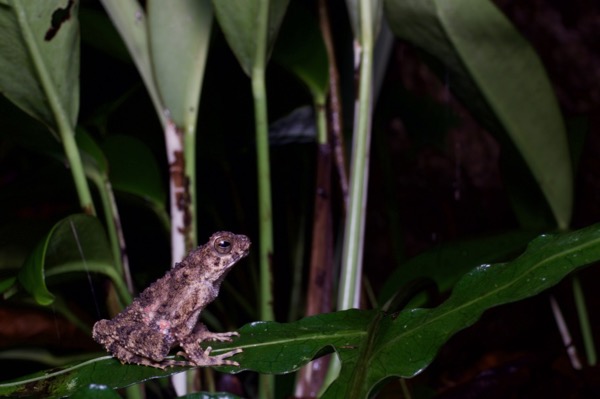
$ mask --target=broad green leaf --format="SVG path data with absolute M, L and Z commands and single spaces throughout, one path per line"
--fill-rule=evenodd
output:
M 561 112 L 542 63 L 530 44 L 524 39 L 501 12 L 490 1 L 484 0 L 474 3 L 468 0 L 445 1 L 439 0 L 385 0 L 385 13 L 394 34 L 421 48 L 441 61 L 449 76 L 449 85 L 488 127 L 507 133 L 527 164 L 544 195 L 560 228 L 567 228 L 571 219 L 573 189 L 571 161 Z
M 4 95 L 28 113 L 41 121 L 56 133 L 61 125 L 74 126 L 77 118 L 79 103 L 79 25 L 77 16 L 78 2 L 67 2 L 63 0 L 29 1 L 11 0 L 0 6 L 0 70 L 0 89 Z
M 136 0 L 101 0 L 103 5 L 125 44 L 144 82 L 159 117 L 164 126 L 166 122 L 166 117 L 164 114 L 164 107 L 156 84 L 154 78 L 150 52 L 146 14 L 140 3 Z
M 73 272 L 103 272 L 110 275 L 114 278 L 114 269 L 110 249 L 107 242 L 104 230 L 98 220 L 94 217 L 83 215 L 72 215 L 58 222 L 30 255 L 21 268 L 18 275 L 19 281 L 23 286 L 35 299 L 39 304 L 48 305 L 53 302 L 54 297 L 48 289 L 46 283 L 46 278 L 62 273 Z
M 526 245 L 528 241 L 535 237 L 535 233 L 522 231 L 514 231 L 492 236 L 459 241 L 440 245 L 414 257 L 398 267 L 386 280 L 379 296 L 379 303 L 383 304 L 399 289 L 414 280 L 421 278 L 427 278 L 435 282 L 439 291 L 444 292 L 449 291 L 464 273 L 481 264 L 502 261 L 520 252 Z
M 289 1 L 290 0 L 213 0 L 213 6 L 215 11 L 215 15 L 228 43 L 244 71 L 248 76 L 252 75 L 252 68 L 255 63 L 256 49 L 256 33 L 258 29 L 256 25 L 258 9 L 260 1 L 268 1 L 270 9 L 269 16 L 267 44 L 267 58 L 268 58 L 277 35 Z
M 304 7 L 301 3 L 292 2 L 283 24 L 273 52 L 273 59 L 291 72 L 307 86 L 317 104 L 324 104 L 328 89 L 329 76 L 327 55 L 320 29 L 316 20 Z
M 210 0 L 182 0 L 165 5 L 164 1 L 156 0 L 149 0 L 147 4 L 149 44 L 155 80 L 164 105 L 168 111 L 170 117 L 176 125 L 187 129 L 195 126 L 200 92 L 209 45 L 213 16 Z
M 531 242 L 526 251 L 519 258 L 507 263 L 482 265 L 467 274 L 457 283 L 450 298 L 435 309 L 412 309 L 401 312 L 396 317 L 382 316 L 376 325 L 371 325 L 369 331 L 374 333 L 353 355 L 349 362 L 342 357 L 342 368 L 340 376 L 323 397 L 365 398 L 373 387 L 392 377 L 414 377 L 430 364 L 443 344 L 455 333 L 475 323 L 486 309 L 530 297 L 554 285 L 571 272 L 581 267 L 600 260 L 600 224 L 577 231 L 558 235 L 543 235 Z
M 512 262 L 481 265 L 464 276 L 456 285 L 449 299 L 434 309 L 410 309 L 389 316 L 377 310 L 363 311 L 354 309 L 309 317 L 292 323 L 257 322 L 246 325 L 239 330 L 240 336 L 230 343 L 213 343 L 214 355 L 238 346 L 244 351 L 234 357 L 242 367 L 220 367 L 221 371 L 234 372 L 252 370 L 262 373 L 285 373 L 295 371 L 313 358 L 335 351 L 340 359 L 342 366 L 339 376 L 325 393 L 324 398 L 365 398 L 385 380 L 395 377 L 411 378 L 429 366 L 443 344 L 457 332 L 475 323 L 486 309 L 533 296 L 554 285 L 571 272 L 600 259 L 600 224 L 577 231 L 553 235 L 543 235 L 533 240 L 523 254 Z M 64 369 L 23 378 L 16 382 L 0 384 L 0 395 L 26 394 L 42 387 L 50 387 L 54 396 L 64 395 L 93 383 L 117 389 L 152 378 L 159 378 L 185 370 L 181 368 L 164 371 L 143 366 L 123 365 L 108 356 Z
M 0 39 L 0 66 L 3 72 L 0 76 L 0 90 L 12 101 L 26 112 L 43 122 L 62 142 L 64 152 L 67 158 L 82 210 L 90 215 L 95 212 L 91 196 L 81 163 L 80 155 L 74 141 L 74 128 L 77 118 L 79 103 L 79 27 L 77 15 L 78 2 L 70 1 L 65 5 L 63 1 L 53 0 L 40 2 L 13 0 L 0 7 L 0 29 L 3 33 Z
M 73 395 L 80 391 L 85 391 L 94 386 L 112 390 L 155 378 L 166 377 L 184 371 L 184 368 L 171 368 L 165 371 L 154 368 L 132 365 L 123 365 L 115 359 L 109 356 L 105 356 L 74 365 L 57 368 L 47 371 L 43 371 L 12 381 L 0 383 L 0 397 L 42 397 L 50 399 Z
M 98 358 L 79 363 L 40 372 L 12 381 L 0 383 L 0 397 L 43 397 L 49 399 L 58 398 L 66 396 L 77 398 L 112 398 L 111 393 L 117 394 L 114 390 L 157 378 L 164 378 L 185 371 L 186 368 L 176 367 L 165 370 L 142 366 L 132 365 L 124 365 L 110 356 L 104 356 Z M 231 394 L 198 392 L 184 397 L 191 399 L 195 398 L 218 399 L 235 399 L 239 397 Z
M 388 315 L 375 311 L 350 310 L 306 318 L 286 325 L 271 322 L 253 323 L 239 330 L 241 337 L 227 347 L 240 346 L 245 351 L 235 357 L 243 368 L 262 372 L 277 373 L 294 371 L 314 356 L 330 352 L 332 346 L 340 357 L 342 368 L 339 377 L 323 397 L 364 398 L 378 384 L 391 377 L 413 377 L 427 367 L 433 360 L 441 346 L 457 332 L 475 323 L 484 311 L 492 307 L 519 300 L 535 295 L 557 283 L 571 272 L 600 259 L 600 224 L 577 231 L 553 235 L 542 235 L 531 242 L 523 254 L 512 262 L 481 265 L 464 276 L 456 285 L 449 299 L 434 309 L 410 309 L 395 315 Z M 220 343 L 213 346 L 223 349 Z

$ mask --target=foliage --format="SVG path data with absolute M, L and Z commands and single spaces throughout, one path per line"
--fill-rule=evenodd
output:
M 310 198 L 336 198 L 329 188 L 306 189 L 313 182 L 312 145 L 292 133 L 294 126 L 284 119 L 285 147 L 269 141 L 268 123 L 302 104 L 313 106 L 319 147 L 335 152 L 337 139 L 327 132 L 328 95 L 335 80 L 321 14 L 317 19 L 309 6 L 298 0 L 185 2 L 165 10 L 161 2 L 102 1 L 102 7 L 84 2 L 0 0 L 0 81 L 4 152 L 16 177 L 0 195 L 7 208 L 0 236 L 3 274 L 0 289 L 7 303 L 56 309 L 88 338 L 92 321 L 119 311 L 135 293 L 164 272 L 169 263 L 168 233 L 187 242 L 224 228 L 254 236 L 254 258 L 232 272 L 217 303 L 201 315 L 214 330 L 243 325 L 235 342 L 212 344 L 215 354 L 240 346 L 244 351 L 234 358 L 242 366 L 215 368 L 243 379 L 246 370 L 260 373 L 262 380 L 254 389 L 260 397 L 290 396 L 290 389 L 263 376 L 293 373 L 316 358 L 335 353 L 339 375 L 322 389 L 325 398 L 367 398 L 393 378 L 412 378 L 426 369 L 453 335 L 477 322 L 485 310 L 537 295 L 583 267 L 600 260 L 600 225 L 569 231 L 573 206 L 572 160 L 561 112 L 542 64 L 531 45 L 489 0 L 474 6 L 468 1 L 347 0 L 347 25 L 335 27 L 339 55 L 354 39 L 357 63 L 340 61 L 349 93 L 357 77 L 357 98 L 344 98 L 346 120 L 355 120 L 351 129 L 354 143 L 350 161 L 350 190 L 349 204 L 337 203 L 322 220 L 341 220 L 342 230 L 334 232 L 341 248 L 326 248 L 329 254 L 342 253 L 339 292 L 325 292 L 322 298 L 339 297 L 338 311 L 283 322 L 288 307 L 297 307 L 304 265 L 316 249 L 304 247 L 311 220 Z M 412 258 L 395 270 L 386 269 L 380 289 L 370 297 L 381 305 L 368 310 L 349 309 L 361 303 L 362 277 L 378 266 L 370 259 L 363 260 L 370 149 L 377 93 L 373 88 L 377 67 L 376 36 L 388 28 L 399 38 L 422 50 L 433 69 L 448 73 L 456 96 L 517 162 L 504 176 L 512 196 L 515 223 L 511 232 L 448 243 Z M 40 366 L 16 371 L 11 381 L 0 383 L 0 396 L 86 397 L 117 398 L 115 390 L 142 383 L 164 392 L 166 378 L 187 369 L 160 370 L 136 365 L 123 365 L 109 356 L 96 357 L 88 345 L 77 349 L 91 359 L 40 372 Z M 183 197 L 192 211 L 181 215 L 189 234 L 181 234 L 173 189 L 184 186 Z M 180 186 L 173 185 L 173 149 L 182 148 L 185 170 Z M 541 225 L 529 222 L 526 213 L 535 208 L 548 208 L 554 220 Z M 55 205 L 48 214 L 34 213 L 32 227 L 22 208 L 40 209 L 45 204 Z M 234 394 L 201 392 L 181 397 L 235 398 Z M 446 300 L 432 304 L 423 293 L 431 287 Z M 76 300 L 81 290 L 94 293 L 91 303 Z M 525 188 L 519 183 L 523 174 L 536 184 Z M 108 73 L 111 62 L 123 76 Z M 389 188 L 395 184 L 390 178 L 383 183 Z M 173 137 L 183 140 L 172 147 Z M 391 242 L 398 249 L 405 243 Z

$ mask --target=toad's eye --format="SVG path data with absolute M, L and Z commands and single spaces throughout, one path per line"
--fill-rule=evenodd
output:
M 216 251 L 221 254 L 226 254 L 230 252 L 232 248 L 231 242 L 229 240 L 225 239 L 219 239 L 215 241 L 215 245 L 214 246 Z

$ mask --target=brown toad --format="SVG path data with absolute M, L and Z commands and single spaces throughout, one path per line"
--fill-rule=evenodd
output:
M 204 341 L 231 341 L 231 337 L 240 335 L 236 332 L 216 333 L 209 332 L 204 324 L 198 322 L 201 311 L 217 297 L 221 283 L 232 266 L 249 253 L 250 241 L 246 236 L 225 232 L 214 233 L 207 243 L 193 251 L 165 275 L 147 288 L 125 309 L 111 320 L 100 320 L 93 327 L 93 338 L 123 363 L 132 363 L 164 369 L 171 366 L 200 366 L 239 365 L 236 361 L 226 359 L 242 351 L 241 347 L 217 356 L 210 356 L 211 348 L 202 349 L 199 344 Z M 187 360 L 176 360 L 166 359 L 170 350 L 179 345 L 185 353 L 181 353 Z

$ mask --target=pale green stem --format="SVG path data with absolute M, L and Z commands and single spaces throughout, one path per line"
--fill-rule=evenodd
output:
M 25 40 L 28 44 L 30 55 L 41 85 L 46 95 L 47 100 L 55 119 L 56 124 L 70 169 L 79 199 L 80 205 L 84 213 L 91 215 L 95 215 L 95 211 L 85 174 L 80 154 L 75 140 L 75 136 L 71 122 L 61 102 L 59 94 L 56 92 L 54 83 L 49 75 L 42 56 L 38 48 L 25 13 L 21 7 L 15 7 L 18 23 Z
M 126 257 L 122 250 L 124 246 L 119 214 L 110 182 L 107 177 L 93 172 L 87 174 L 94 183 L 98 192 L 105 216 L 105 221 L 112 253 L 117 269 L 125 280 L 129 292 L 133 294 L 133 284 L 130 273 L 125 261 Z
M 260 236 L 259 243 L 260 294 L 259 302 L 260 316 L 262 320 L 274 320 L 272 288 L 272 271 L 271 273 L 273 250 L 272 203 L 271 197 L 270 164 L 268 133 L 268 119 L 265 80 L 265 75 L 267 51 L 267 39 L 270 5 L 268 0 L 260 0 L 258 7 L 256 33 L 256 50 L 251 78 L 255 112 L 255 118 L 257 162 L 259 225 Z M 259 397 L 264 398 L 274 398 L 274 376 L 265 374 L 260 374 Z
M 317 144 L 325 144 L 328 142 L 327 125 L 327 120 L 325 98 L 315 97 L 315 119 L 317 131 Z
M 368 180 L 372 102 L 373 49 L 374 45 L 371 0 L 360 0 L 358 5 L 360 18 L 360 37 L 356 39 L 361 45 L 355 47 L 355 51 L 360 51 L 359 79 L 358 100 L 355 107 L 355 122 L 353 136 L 353 146 L 351 160 L 348 212 L 345 225 L 342 258 L 342 267 L 339 287 L 337 309 L 341 310 L 359 307 L 360 299 L 360 287 L 362 271 L 363 242 Z M 333 357 L 321 392 L 321 395 L 325 390 L 338 375 L 341 365 L 337 357 Z
M 575 303 L 580 324 L 581 331 L 588 364 L 590 366 L 596 366 L 597 358 L 593 336 L 591 328 L 583 291 L 579 279 L 576 275 L 572 280 L 572 287 L 574 294 Z
M 259 255 L 261 276 L 260 277 L 261 294 L 260 303 L 261 320 L 274 320 L 272 304 L 271 279 L 271 260 L 273 252 L 272 213 L 270 174 L 270 160 L 269 151 L 267 105 L 265 82 L 265 65 L 269 4 L 269 0 L 262 0 L 260 4 L 256 39 L 257 47 L 255 61 L 252 71 L 252 88 L 254 100 L 256 137 L 259 215 L 260 241 Z
M 368 181 L 372 101 L 372 78 L 373 48 L 374 42 L 370 0 L 361 0 L 359 4 L 360 20 L 361 27 L 360 32 L 360 67 L 358 97 L 358 101 L 355 108 L 355 121 L 351 162 L 349 194 L 349 209 L 345 227 L 342 260 L 342 273 L 340 281 L 338 299 L 338 310 L 358 308 L 360 299 L 360 286 L 362 270 L 363 240 Z

